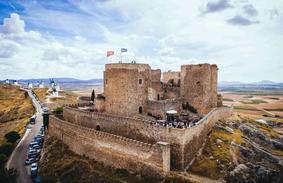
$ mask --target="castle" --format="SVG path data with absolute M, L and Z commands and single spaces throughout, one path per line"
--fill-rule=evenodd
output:
M 113 64 L 106 64 L 104 75 L 104 97 L 99 99 L 97 109 L 99 112 L 103 112 L 125 116 L 132 116 L 138 114 L 150 114 L 154 116 L 161 116 L 164 120 L 166 111 L 173 110 L 180 112 L 183 105 L 188 103 L 192 106 L 201 114 L 206 114 L 214 108 L 223 105 L 217 94 L 217 73 L 218 69 L 216 65 L 203 64 L 193 65 L 181 65 L 181 72 L 171 72 L 171 71 L 162 73 L 163 77 L 161 82 L 161 69 L 152 70 L 148 64 L 124 63 L 115 63 Z
M 216 65 L 205 64 L 191 65 L 181 65 L 181 72 L 164 72 L 161 79 L 161 70 L 152 70 L 148 64 L 126 63 L 115 63 L 111 64 L 106 64 L 104 74 L 104 93 L 97 96 L 94 103 L 93 110 L 87 111 L 79 105 L 71 105 L 65 106 L 61 117 L 51 116 L 48 129 L 48 134 L 62 140 L 73 152 L 90 157 L 109 165 L 134 171 L 144 172 L 146 175 L 154 173 L 160 173 L 165 174 L 172 170 L 184 170 L 190 167 L 196 155 L 205 142 L 207 136 L 211 129 L 217 121 L 229 117 L 232 113 L 232 109 L 222 106 L 221 96 L 217 94 L 217 73 L 218 69 Z

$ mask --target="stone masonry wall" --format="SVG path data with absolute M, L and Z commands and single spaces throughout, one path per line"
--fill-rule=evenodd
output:
M 48 135 L 57 137 L 58 139 L 63 141 L 71 150 L 80 155 L 84 155 L 109 165 L 119 168 L 124 168 L 132 171 L 145 172 L 166 173 L 170 171 L 170 144 L 163 142 L 158 142 L 154 144 L 150 144 L 107 133 L 95 130 L 95 129 L 85 127 L 61 120 L 51 115 L 48 131 Z
M 149 64 L 124 64 L 106 64 L 106 68 L 104 74 L 104 80 L 105 84 L 104 85 L 105 105 L 105 110 L 107 113 L 123 115 L 124 116 L 130 116 L 134 114 L 138 114 L 140 106 L 143 113 L 146 103 L 148 99 L 148 88 L 151 83 L 150 78 L 150 74 L 151 70 Z
M 226 107 L 217 108 L 210 112 L 206 117 L 202 119 L 200 124 L 191 128 L 182 129 L 174 128 L 168 128 L 159 126 L 155 126 L 153 121 L 149 121 L 145 120 L 126 117 L 123 117 L 107 114 L 84 112 L 80 111 L 80 110 L 68 107 L 65 107 L 63 113 L 64 119 L 72 123 L 91 128 L 95 129 L 98 125 L 102 131 L 122 136 L 144 142 L 149 143 L 155 143 L 159 141 L 164 141 L 170 143 L 171 155 L 171 169 L 175 169 L 180 170 L 184 169 L 188 163 L 192 160 L 196 152 L 201 146 L 205 140 L 207 134 L 211 129 L 215 122 L 221 119 L 228 117 L 231 113 L 231 109 Z
M 180 72 L 170 71 L 166 72 L 163 72 L 162 75 L 162 82 L 167 83 L 168 83 L 168 81 L 172 79 L 174 80 L 174 84 L 178 84 L 178 82 L 180 79 Z
M 148 101 L 147 108 L 147 113 L 150 113 L 155 116 L 161 116 L 163 120 L 164 119 L 166 118 L 166 111 L 171 110 L 177 110 L 175 111 L 180 112 L 182 107 L 181 101 L 176 99 L 177 100 L 166 100 L 152 101 Z
M 199 113 L 206 114 L 213 108 L 217 107 L 217 66 L 208 64 L 200 64 L 196 65 L 181 65 L 181 97 L 187 102 L 188 102 L 197 109 Z
M 151 70 L 151 81 L 154 82 L 160 82 L 161 80 L 161 70 L 159 69 L 155 69 L 157 70 Z

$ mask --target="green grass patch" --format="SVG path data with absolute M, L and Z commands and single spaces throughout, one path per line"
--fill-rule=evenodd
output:
M 234 100 L 229 98 L 223 98 L 223 102 L 224 101 L 234 102 Z
M 280 98 L 274 97 L 266 97 L 267 99 L 276 100 L 280 100 Z
M 253 100 L 245 101 L 241 101 L 241 103 L 246 104 L 256 104 L 265 103 L 269 103 L 265 101 L 260 99 L 251 99 Z
M 260 111 L 260 110 L 255 108 L 251 106 L 234 106 L 234 109 L 242 110 L 255 111 Z

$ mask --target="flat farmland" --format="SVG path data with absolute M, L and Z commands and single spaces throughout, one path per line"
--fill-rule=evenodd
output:
M 283 118 L 283 94 L 281 95 L 278 94 L 274 95 L 266 93 L 266 94 L 245 93 L 237 92 L 220 92 L 223 97 L 223 104 L 229 106 L 234 106 L 234 111 L 239 114 L 248 116 L 254 119 L 265 118 L 263 117 L 271 116 L 275 116 L 275 114 L 277 118 Z

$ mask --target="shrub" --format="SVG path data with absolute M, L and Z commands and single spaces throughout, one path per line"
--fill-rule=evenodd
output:
M 63 113 L 63 107 L 58 107 L 54 109 L 54 111 L 55 115 L 59 115 Z
M 125 177 L 129 175 L 129 172 L 125 169 L 121 168 L 117 168 L 115 172 L 118 176 L 123 177 Z
M 0 166 L 4 165 L 4 164 L 7 160 L 8 159 L 6 155 L 4 154 L 0 154 Z
M 7 141 L 8 142 L 15 143 L 19 138 L 20 140 L 20 136 L 19 133 L 15 131 L 12 131 L 10 132 L 6 134 L 5 133 L 5 137 Z
M 0 174 L 0 182 L 3 183 L 13 183 L 17 182 L 17 180 L 18 174 L 16 169 L 10 169 L 8 170 L 3 167 L 1 167 Z
M 4 155 L 9 156 L 12 152 L 14 147 L 12 143 L 6 143 L 0 146 L 0 154 L 6 154 Z

